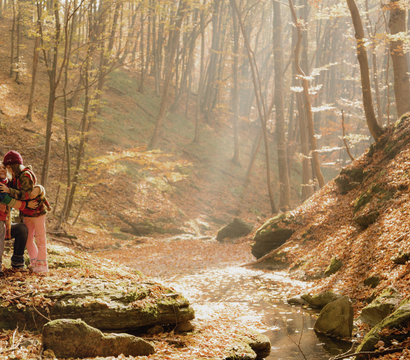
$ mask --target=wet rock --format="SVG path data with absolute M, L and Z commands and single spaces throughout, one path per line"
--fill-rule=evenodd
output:
M 362 310 L 360 317 L 361 321 L 370 325 L 374 326 L 381 322 L 385 318 L 391 314 L 398 305 L 400 301 L 399 294 L 393 289 L 386 289 L 381 295 L 374 300 Z
M 247 329 L 246 333 L 240 333 L 242 341 L 246 342 L 252 349 L 257 355 L 257 359 L 262 359 L 268 357 L 271 351 L 271 343 L 269 337 L 251 329 Z
M 218 231 L 216 239 L 219 241 L 221 241 L 227 238 L 233 238 L 245 236 L 251 232 L 253 228 L 253 224 L 249 224 L 238 218 L 235 218 L 233 221 Z
M 270 355 L 271 347 L 270 339 L 265 335 L 253 330 L 247 329 L 246 332 L 240 332 L 235 339 L 235 343 L 226 349 L 228 355 L 224 359 L 234 360 L 245 359 L 253 360 L 254 359 L 262 359 L 267 357 Z
M 323 333 L 329 336 L 335 337 L 339 337 L 344 338 L 351 337 L 353 329 L 353 308 L 351 303 L 348 297 L 344 296 L 328 304 L 322 309 L 318 318 L 313 328 L 318 332 Z
M 138 328 L 166 324 L 174 324 L 195 318 L 194 311 L 187 299 L 177 293 L 158 284 L 149 282 L 142 282 L 134 283 L 129 280 L 118 282 L 88 278 L 86 282 L 72 282 L 66 290 L 53 291 L 36 293 L 35 300 L 47 302 L 49 311 L 48 317 L 52 320 L 59 319 L 81 319 L 91 326 L 101 330 L 118 331 L 137 330 Z M 44 325 L 46 321 L 44 317 L 40 315 L 30 306 L 19 309 L 15 304 L 2 304 L 0 299 L 0 328 L 13 329 L 19 324 L 24 323 L 28 330 L 33 330 Z M 151 297 L 151 293 L 157 293 L 162 289 L 162 295 Z
M 328 304 L 342 297 L 341 296 L 340 294 L 337 294 L 332 291 L 326 291 L 326 292 L 319 294 L 315 295 L 305 294 L 300 297 L 307 302 L 311 307 L 318 308 L 322 308 Z
M 396 264 L 401 265 L 405 264 L 406 262 L 410 260 L 410 253 L 406 252 L 404 253 L 400 252 L 398 255 L 391 258 L 391 261 Z
M 398 332 L 394 332 L 390 334 L 390 332 L 383 332 L 382 330 L 387 328 L 391 329 L 395 328 L 399 330 L 405 327 L 407 327 L 410 321 L 410 302 L 407 300 L 395 311 L 390 315 L 384 319 L 370 330 L 364 338 L 362 342 L 357 349 L 356 352 L 365 351 L 373 351 L 376 349 L 376 345 L 380 340 L 384 342 L 386 348 L 391 345 L 393 339 L 400 342 L 408 338 L 408 333 L 402 334 Z M 363 360 L 366 358 L 363 356 L 356 356 L 355 360 Z
M 336 257 L 332 258 L 330 263 L 326 270 L 325 271 L 325 276 L 327 277 L 331 275 L 336 273 L 343 265 L 343 262 Z
M 64 319 L 60 319 L 45 324 L 43 328 L 42 335 L 44 349 L 51 349 L 58 358 L 81 358 L 103 356 L 101 357 L 116 356 L 122 354 L 126 356 L 147 356 L 156 352 L 152 344 L 140 338 L 125 333 L 119 334 L 104 334 L 99 330 L 92 327 L 80 320 Z
M 241 341 L 237 341 L 235 344 L 225 349 L 226 355 L 224 356 L 224 360 L 255 360 L 257 357 L 257 355 L 247 343 Z
M 377 276 L 372 276 L 368 278 L 364 281 L 364 285 L 373 288 L 377 287 L 380 283 L 380 277 L 376 275 Z
M 287 298 L 287 303 L 291 305 L 306 305 L 309 303 L 303 299 L 302 299 L 300 295 L 299 295 L 288 299 Z
M 288 213 L 284 213 L 274 217 L 270 219 L 261 226 L 257 231 L 253 239 L 255 242 L 252 248 L 252 254 L 258 259 L 273 250 L 277 248 L 287 241 L 291 237 L 294 232 L 294 230 L 287 227 L 290 224 L 296 220 Z

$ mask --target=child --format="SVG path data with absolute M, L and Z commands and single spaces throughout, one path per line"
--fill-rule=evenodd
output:
M 21 271 L 24 267 L 24 251 L 26 244 L 28 232 L 26 226 L 22 224 L 14 224 L 10 226 L 7 220 L 9 220 L 9 208 L 13 207 L 23 211 L 26 207 L 31 205 L 17 200 L 4 193 L 0 193 L 0 278 L 5 276 L 2 270 L 2 257 L 4 250 L 4 243 L 6 232 L 9 233 L 11 232 L 11 236 L 15 238 L 13 255 L 11 259 L 12 267 L 13 269 Z M 7 184 L 8 181 L 7 176 L 7 170 L 3 163 L 0 163 L 0 184 Z
M 30 258 L 30 267 L 37 273 L 48 273 L 47 254 L 47 250 L 45 222 L 45 216 L 50 207 L 45 197 L 45 193 L 44 188 L 40 187 L 40 193 L 34 198 L 38 203 L 37 209 L 30 209 L 26 208 L 20 211 L 24 223 L 28 229 L 27 248 Z M 8 193 L 13 198 L 20 200 L 30 200 L 37 181 L 36 177 L 30 166 L 27 167 L 23 165 L 23 160 L 20 154 L 15 151 L 9 151 L 4 157 L 3 163 L 12 175 L 12 179 L 9 183 L 9 188 L 3 184 L 0 184 L 0 191 Z M 36 243 L 34 243 L 34 234 L 36 238 Z

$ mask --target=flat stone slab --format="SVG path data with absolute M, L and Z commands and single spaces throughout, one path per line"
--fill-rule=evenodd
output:
M 146 326 L 152 326 L 164 324 L 174 324 L 194 319 L 195 314 L 187 299 L 178 293 L 159 284 L 151 282 L 142 282 L 134 283 L 130 280 L 114 281 L 89 278 L 85 281 L 72 281 L 69 286 L 55 286 L 56 290 L 47 292 L 35 292 L 19 297 L 18 302 L 5 300 L 0 297 L 0 328 L 9 329 L 15 329 L 17 325 L 25 324 L 26 330 L 36 330 L 47 322 L 46 317 L 52 320 L 61 319 L 81 319 L 91 326 L 101 330 L 116 331 L 134 330 Z
M 57 358 L 78 358 L 118 356 L 122 354 L 126 356 L 147 356 L 155 353 L 155 349 L 152 344 L 140 338 L 125 333 L 119 334 L 104 334 L 99 330 L 92 327 L 80 320 L 64 319 L 50 321 L 44 325 L 42 333 L 43 346 L 45 350 L 52 350 Z

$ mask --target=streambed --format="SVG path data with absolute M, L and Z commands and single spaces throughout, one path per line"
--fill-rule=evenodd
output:
M 180 275 L 169 277 L 160 277 L 162 281 L 182 292 L 190 301 L 196 312 L 196 318 L 200 321 L 205 321 L 218 309 L 225 309 L 227 316 L 231 316 L 232 325 L 247 324 L 270 338 L 272 344 L 271 355 L 266 359 L 271 360 L 297 360 L 301 359 L 316 360 L 327 360 L 331 356 L 340 354 L 350 349 L 351 343 L 334 339 L 320 334 L 316 334 L 313 328 L 317 312 L 297 306 L 288 305 L 285 300 L 292 294 L 306 290 L 306 283 L 294 281 L 284 272 L 266 272 L 232 266 L 223 269 L 203 270 L 196 274 Z

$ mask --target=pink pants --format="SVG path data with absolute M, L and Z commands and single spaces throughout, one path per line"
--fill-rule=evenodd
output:
M 46 215 L 42 215 L 38 217 L 24 217 L 23 220 L 28 229 L 28 235 L 26 247 L 30 258 L 31 265 L 36 266 L 42 266 L 47 267 L 47 247 L 46 234 L 45 221 Z M 34 241 L 34 235 L 36 239 L 36 244 Z

